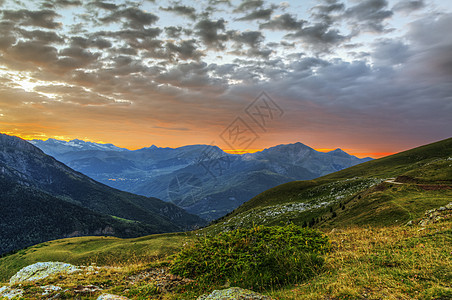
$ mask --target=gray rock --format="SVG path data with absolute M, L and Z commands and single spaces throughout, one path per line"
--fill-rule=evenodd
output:
M 122 296 L 115 295 L 111 294 L 102 294 L 96 299 L 99 300 L 130 300 L 129 298 Z
M 11 299 L 15 297 L 21 297 L 23 293 L 23 290 L 19 289 L 13 289 L 9 287 L 5 286 L 4 287 L 0 287 L 0 298 L 2 299 L 4 298 Z
M 226 289 L 213 291 L 210 295 L 204 295 L 200 296 L 197 300 L 232 300 L 236 299 L 251 300 L 271 300 L 270 296 L 265 296 L 249 290 L 244 289 L 237 287 L 234 287 Z
M 58 286 L 52 285 L 48 285 L 46 286 L 42 286 L 40 287 L 44 290 L 43 291 L 42 295 L 44 296 L 48 295 L 53 292 L 62 290 L 62 288 Z
M 63 273 L 68 274 L 76 272 L 81 270 L 75 266 L 66 263 L 58 262 L 39 262 L 32 265 L 25 267 L 12 276 L 10 280 L 10 284 L 15 284 L 21 282 L 34 281 L 42 279 L 54 274 Z

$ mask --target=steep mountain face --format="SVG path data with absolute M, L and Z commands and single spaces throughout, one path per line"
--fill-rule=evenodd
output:
M 404 224 L 422 216 L 428 210 L 452 203 L 452 138 L 441 141 L 361 164 L 312 180 L 290 182 L 277 186 L 262 193 L 243 204 L 228 215 L 216 221 L 216 224 L 206 229 L 215 232 L 262 224 L 271 225 L 292 222 L 301 225 L 332 227 L 359 225 L 382 226 Z
M 61 152 L 61 145 L 68 142 L 58 141 L 58 152 L 52 148 L 56 141 L 44 141 L 34 143 L 49 154 L 55 153 L 55 157 L 77 171 L 81 172 L 102 183 L 122 190 L 142 195 L 155 197 L 176 204 L 189 212 L 210 220 L 223 216 L 254 196 L 274 186 L 290 181 L 312 179 L 370 160 L 370 158 L 360 159 L 338 150 L 327 153 L 322 153 L 300 143 L 276 146 L 257 153 L 241 155 L 231 155 L 214 146 L 194 145 L 177 148 L 161 148 L 153 146 L 134 151 L 106 150 L 88 150 L 69 148 L 67 152 Z
M 178 231 L 202 225 L 206 223 L 198 217 L 187 213 L 182 209 L 170 203 L 166 203 L 158 199 L 135 195 L 110 188 L 80 173 L 75 171 L 45 154 L 38 148 L 19 138 L 0 134 L 0 187 L 4 190 L 0 196 L 1 237 L 11 237 L 11 232 L 15 232 L 17 228 L 21 228 L 24 235 L 18 237 L 17 244 L 5 241 L 2 245 L 11 245 L 1 251 L 8 251 L 17 246 L 25 245 L 27 240 L 37 242 L 50 238 L 55 238 L 70 235 L 77 231 L 81 234 L 107 233 L 122 236 L 134 236 L 153 233 Z M 53 224 L 57 236 L 44 234 L 44 230 L 31 226 L 31 224 Z M 29 233 L 36 231 L 36 235 Z

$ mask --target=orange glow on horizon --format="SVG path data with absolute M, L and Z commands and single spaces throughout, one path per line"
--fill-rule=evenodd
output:
M 66 141 L 70 141 L 76 139 L 82 140 L 86 142 L 90 142 L 102 144 L 106 144 L 109 142 L 100 141 L 87 138 L 74 137 L 66 136 L 48 136 L 44 134 L 19 134 L 14 132 L 6 131 L 1 132 L 8 135 L 16 136 L 21 138 L 25 140 L 31 140 L 35 139 L 44 141 L 50 138 Z M 370 157 L 375 159 L 391 155 L 398 152 L 361 152 L 351 149 L 341 148 L 342 150 L 351 155 L 361 158 Z M 250 153 L 257 153 L 265 149 L 261 148 L 259 149 L 221 149 L 225 152 L 231 154 L 238 154 L 240 155 Z M 129 147 L 114 143 L 111 143 L 117 146 L 123 148 L 131 150 L 135 150 L 150 146 L 152 145 Z M 314 148 L 314 150 L 321 152 L 329 152 L 334 150 L 337 148 Z M 185 145 L 178 146 L 168 146 L 174 148 L 180 147 Z M 165 146 L 158 146 L 161 147 L 167 147 Z
M 370 157 L 375 159 L 391 155 L 397 153 L 395 152 L 364 152 L 366 153 L 358 152 L 353 151 L 355 150 L 349 149 L 341 149 L 345 152 L 349 154 L 357 157 L 360 158 Z M 321 152 L 329 152 L 334 150 L 336 149 L 328 148 L 315 148 L 314 150 Z
M 254 153 L 262 151 L 264 149 L 236 149 L 238 150 L 232 149 L 223 149 L 224 152 L 231 154 L 239 154 Z

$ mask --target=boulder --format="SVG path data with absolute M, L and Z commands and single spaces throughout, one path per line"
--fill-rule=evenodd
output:
M 17 297 L 22 297 L 23 291 L 24 290 L 19 289 L 15 289 L 5 286 L 4 287 L 0 287 L 0 299 L 5 299 L 3 298 L 10 299 Z
M 210 295 L 204 295 L 200 296 L 197 300 L 233 300 L 237 299 L 250 300 L 272 300 L 269 296 L 262 295 L 255 292 L 237 287 L 233 287 L 228 289 L 218 290 L 214 290 Z
M 35 281 L 46 278 L 46 277 L 60 273 L 70 274 L 81 270 L 75 266 L 66 263 L 58 262 L 39 262 L 23 268 L 10 278 L 10 284 L 14 284 L 22 282 Z

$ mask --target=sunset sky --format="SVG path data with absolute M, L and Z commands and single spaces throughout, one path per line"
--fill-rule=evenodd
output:
M 356 155 L 378 157 L 452 136 L 452 2 L 448 0 L 325 0 L 321 1 L 223 0 L 170 1 L 94 0 L 0 0 L 0 132 L 31 139 L 77 139 L 110 143 L 131 149 L 150 146 L 175 147 L 190 144 L 214 144 L 226 150 L 261 149 L 280 144 L 299 142 L 323 150 L 341 148 Z

